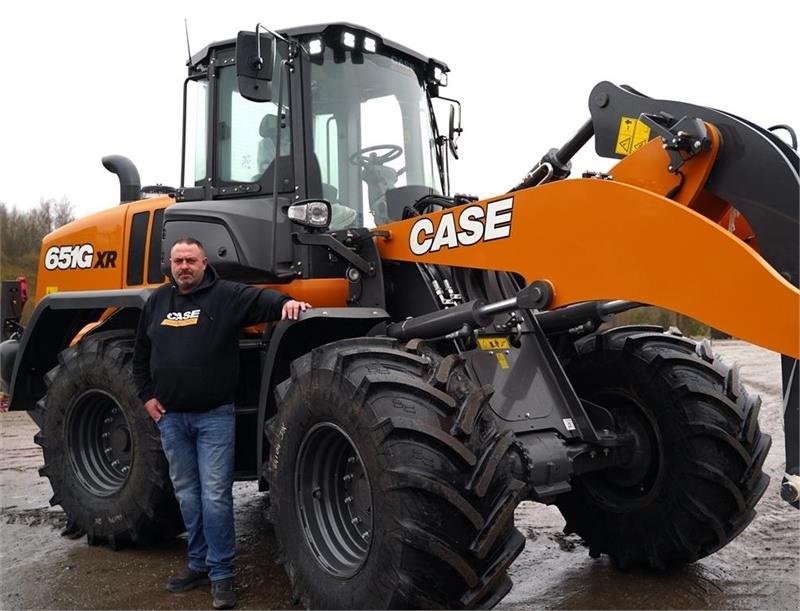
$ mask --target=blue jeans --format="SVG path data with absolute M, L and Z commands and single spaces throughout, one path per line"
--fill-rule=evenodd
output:
M 194 571 L 208 572 L 212 582 L 234 576 L 235 536 L 232 491 L 234 472 L 235 416 L 233 404 L 227 404 L 205 412 L 166 412 L 158 422 L 163 448 L 169 464 L 170 476 L 188 534 L 188 567 Z

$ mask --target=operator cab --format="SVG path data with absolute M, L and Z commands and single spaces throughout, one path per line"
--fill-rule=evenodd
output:
M 237 39 L 212 44 L 191 59 L 185 89 L 185 136 L 181 187 L 176 194 L 177 202 L 165 215 L 165 245 L 180 235 L 193 234 L 206 244 L 210 259 L 224 275 L 252 280 L 296 277 L 310 255 L 291 241 L 291 232 L 309 231 L 288 221 L 287 210 L 292 203 L 308 199 L 326 199 L 331 205 L 329 231 L 381 225 L 401 218 L 405 207 L 430 194 L 446 194 L 445 139 L 439 137 L 431 102 L 446 78 L 447 66 L 384 39 L 372 31 L 349 24 L 339 23 L 291 29 L 276 34 L 257 25 L 258 34 L 242 31 Z M 307 260 L 304 274 L 327 275 L 323 270 L 309 271 Z

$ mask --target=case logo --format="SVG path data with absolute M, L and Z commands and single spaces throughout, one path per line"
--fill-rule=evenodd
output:
M 181 327 L 185 326 L 196 325 L 199 319 L 200 313 L 200 309 L 196 309 L 191 311 L 179 312 L 169 312 L 161 323 L 161 326 Z
M 87 243 L 79 245 L 52 246 L 45 252 L 44 265 L 47 270 L 87 269 L 116 267 L 117 251 L 112 250 L 104 251 L 95 251 L 92 244 Z
M 430 252 L 436 252 L 443 248 L 455 248 L 461 246 L 470 246 L 482 241 L 490 241 L 510 237 L 513 202 L 513 197 L 490 202 L 485 209 L 478 205 L 469 205 L 458 213 L 458 220 L 456 224 L 456 212 L 446 212 L 436 220 L 429 218 L 421 218 L 413 224 L 409 237 L 410 251 L 416 255 L 423 255 Z

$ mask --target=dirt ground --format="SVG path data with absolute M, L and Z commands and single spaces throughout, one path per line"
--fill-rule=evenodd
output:
M 758 517 L 737 539 L 717 553 L 683 569 L 667 574 L 633 571 L 624 573 L 612 567 L 607 558 L 591 559 L 577 535 L 563 536 L 564 522 L 557 509 L 524 502 L 516 512 L 517 527 L 529 538 L 525 549 L 510 570 L 515 585 L 498 609 L 800 609 L 800 514 L 779 499 L 778 489 L 784 466 L 779 356 L 774 353 L 731 340 L 714 342 L 715 350 L 730 360 L 740 362 L 743 382 L 762 396 L 761 428 L 773 437 L 773 446 L 764 466 L 772 483 L 757 507 Z M 32 440 L 36 428 L 24 413 L 0 414 L 0 609 L 190 609 L 211 607 L 208 588 L 181 594 L 168 594 L 163 587 L 169 576 L 185 564 L 185 539 L 179 538 L 153 548 L 115 551 L 58 536 L 65 519 L 59 508 L 49 508 L 50 487 L 46 479 L 37 476 L 42 454 Z M 252 482 L 235 485 L 238 554 L 237 580 L 241 609 L 297 608 L 282 568 L 277 564 L 272 530 L 264 524 L 261 498 Z

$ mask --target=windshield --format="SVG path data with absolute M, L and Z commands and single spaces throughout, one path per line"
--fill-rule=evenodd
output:
M 403 206 L 412 204 L 425 194 L 442 192 L 436 160 L 435 144 L 426 94 L 420 79 L 411 66 L 396 59 L 376 54 L 363 53 L 363 63 L 334 60 L 334 51 L 327 47 L 323 55 L 310 63 L 310 80 L 313 148 L 321 173 L 323 196 L 333 204 L 332 230 L 357 225 L 370 227 L 401 218 Z

